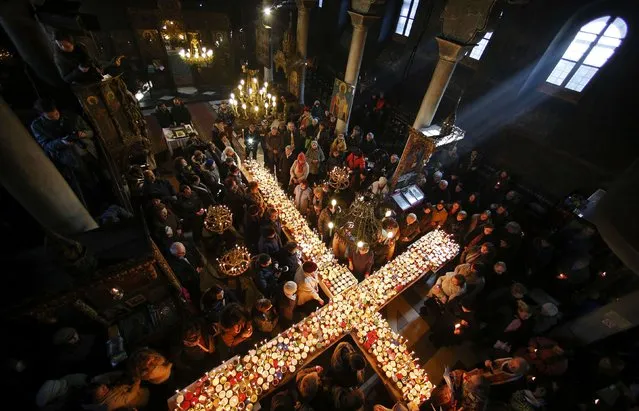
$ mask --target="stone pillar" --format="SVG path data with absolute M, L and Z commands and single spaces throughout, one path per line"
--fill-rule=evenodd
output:
M 349 11 L 353 27 L 353 31 L 346 70 L 345 73 L 344 82 L 351 85 L 356 89 L 356 86 L 362 61 L 368 29 L 371 23 L 380 18 L 377 16 L 361 14 L 353 11 Z M 337 120 L 336 128 L 336 132 L 341 133 L 345 133 L 347 129 L 353 103 L 349 107 L 349 113 L 346 121 Z
M 300 104 L 304 105 L 305 84 L 306 76 L 306 61 L 308 54 L 308 37 L 309 29 L 310 11 L 315 5 L 315 0 L 297 0 L 298 13 L 297 20 L 297 29 L 296 33 L 297 45 L 297 52 L 303 64 L 301 70 L 299 84 L 299 100 Z
M 53 60 L 52 45 L 46 33 L 35 17 L 33 7 L 28 0 L 18 0 L 9 2 L 0 2 L 0 24 L 8 35 L 21 57 L 42 80 L 52 86 L 64 86 L 65 84 L 59 74 Z
M 0 98 L 0 122 L 3 126 L 3 132 L 0 138 L 0 180 L 5 187 L 14 197 L 44 228 L 63 235 L 72 235 L 99 227 L 62 176 L 35 140 L 27 131 L 23 125 L 4 100 Z
M 430 125 L 436 112 L 457 64 L 468 50 L 472 47 L 436 36 L 439 48 L 439 58 L 413 126 L 415 129 L 419 130 Z

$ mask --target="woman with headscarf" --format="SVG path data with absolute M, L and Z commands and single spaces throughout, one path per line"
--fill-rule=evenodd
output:
M 308 162 L 309 166 L 309 174 L 307 179 L 311 185 L 319 179 L 320 169 L 321 164 L 325 161 L 325 156 L 317 141 L 312 141 L 309 147 L 306 152 L 306 158 Z
M 387 179 L 383 176 L 382 176 L 370 186 L 370 188 L 373 194 L 378 195 L 384 196 L 388 194 L 389 192 L 389 188 L 387 183 Z
M 340 133 L 335 139 L 331 145 L 330 150 L 331 152 L 335 151 L 339 151 L 342 156 L 346 153 L 347 149 L 347 145 L 345 139 L 344 134 Z
M 302 180 L 306 180 L 308 176 L 310 171 L 310 167 L 306 159 L 306 155 L 303 153 L 299 153 L 296 159 L 290 169 L 290 176 L 289 185 L 296 185 Z
M 236 166 L 240 167 L 241 166 L 241 162 L 239 157 L 232 147 L 226 147 L 222 153 L 221 158 L 221 162 L 225 162 L 227 158 L 232 158 L 234 161 Z

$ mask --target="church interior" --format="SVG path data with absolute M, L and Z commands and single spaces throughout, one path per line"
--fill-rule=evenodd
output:
M 16 0 L 0 2 L 0 224 L 6 237 L 1 254 L 6 295 L 0 299 L 3 377 L 9 409 L 114 411 L 323 410 L 639 410 L 639 138 L 639 124 L 632 119 L 639 88 L 639 3 L 631 0 Z

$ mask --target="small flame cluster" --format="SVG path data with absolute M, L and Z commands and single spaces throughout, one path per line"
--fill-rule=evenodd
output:
M 225 231 L 231 227 L 233 220 L 233 216 L 231 210 L 227 206 L 223 205 L 215 205 L 208 208 L 204 223 L 205 228 L 210 231 L 216 233 L 221 234 Z
M 216 260 L 219 267 L 220 272 L 228 276 L 238 276 L 249 270 L 251 255 L 247 248 L 238 246 L 236 246 Z

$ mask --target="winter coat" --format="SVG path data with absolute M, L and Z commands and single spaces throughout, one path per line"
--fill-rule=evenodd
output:
M 325 156 L 320 146 L 316 149 L 313 149 L 312 146 L 306 151 L 306 160 L 309 165 L 309 173 L 315 175 L 319 174 L 321 164 L 325 161 Z

